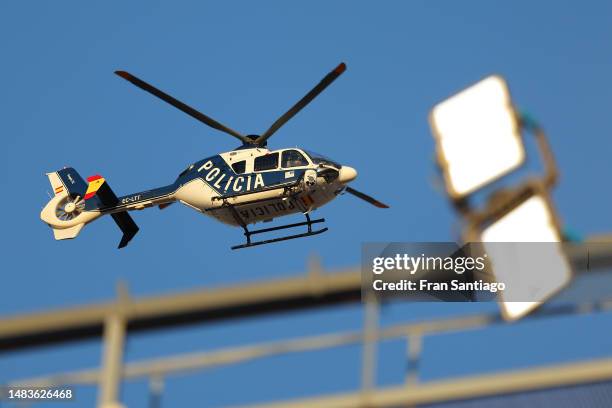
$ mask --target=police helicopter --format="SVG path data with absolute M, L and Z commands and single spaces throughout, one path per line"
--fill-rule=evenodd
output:
M 181 172 L 173 183 L 162 187 L 117 197 L 103 177 L 96 174 L 84 180 L 74 168 L 69 167 L 47 174 L 55 194 L 41 212 L 41 219 L 52 228 L 56 240 L 74 239 L 85 225 L 109 213 L 123 233 L 119 248 L 125 247 L 140 229 L 127 212 L 156 206 L 162 209 L 177 201 L 195 210 L 230 225 L 242 227 L 247 242 L 231 247 L 237 249 L 324 233 L 328 228 L 313 229 L 313 225 L 324 222 L 324 218 L 310 219 L 310 213 L 345 192 L 364 200 L 380 208 L 389 208 L 385 204 L 347 185 L 357 177 L 356 170 L 314 152 L 298 148 L 268 149 L 267 142 L 271 136 L 326 88 L 345 71 L 346 65 L 341 63 L 321 80 L 318 84 L 260 135 L 244 135 L 222 124 L 125 71 L 115 71 L 117 75 L 209 126 L 232 136 L 243 143 L 236 149 L 197 161 Z M 301 212 L 307 220 L 301 222 L 249 231 L 248 225 L 266 221 Z M 252 235 L 305 226 L 306 232 L 253 242 Z

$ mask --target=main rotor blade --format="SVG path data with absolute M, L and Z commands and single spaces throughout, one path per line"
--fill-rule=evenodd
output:
M 246 137 L 222 124 L 206 115 L 183 103 L 153 86 L 131 74 L 125 71 L 115 71 L 115 74 L 125 79 L 140 88 L 154 95 L 187 114 L 205 124 L 213 128 L 231 135 L 246 143 L 251 143 L 252 141 Z
M 325 89 L 346 70 L 346 66 L 344 63 L 340 63 L 337 67 L 328 74 L 309 92 L 282 116 L 274 122 L 270 128 L 258 138 L 254 142 L 258 144 L 262 144 L 278 130 L 282 126 L 308 104 Z
M 389 206 L 377 200 L 370 196 L 356 190 L 350 187 L 346 187 L 345 191 L 365 201 L 366 201 L 379 208 L 389 208 Z

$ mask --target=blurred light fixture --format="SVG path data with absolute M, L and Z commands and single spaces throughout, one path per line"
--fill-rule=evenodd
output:
M 495 281 L 504 282 L 507 286 L 498 299 L 503 317 L 507 320 L 516 320 L 526 315 L 559 290 L 571 280 L 572 270 L 561 243 L 560 226 L 549 197 L 549 190 L 557 181 L 557 168 L 544 131 L 529 115 L 516 113 L 505 79 L 493 74 L 433 107 L 429 119 L 436 146 L 438 162 L 443 174 L 447 193 L 465 223 L 463 242 L 482 243 L 482 248 L 488 256 L 489 269 Z M 518 168 L 524 163 L 526 155 L 522 137 L 522 130 L 530 132 L 535 138 L 544 170 L 543 174 L 518 183 L 518 187 L 499 187 L 489 195 L 484 206 L 474 207 L 468 198 L 472 194 Z
M 531 182 L 515 196 L 511 203 L 504 203 L 496 208 L 493 212 L 482 217 L 483 224 L 472 227 L 475 233 L 471 238 L 481 242 L 495 281 L 506 283 L 506 289 L 500 293 L 499 302 L 503 318 L 507 320 L 516 320 L 526 315 L 569 283 L 572 275 L 570 263 L 561 243 L 561 235 L 558 221 L 544 187 L 539 182 Z
M 435 106 L 430 114 L 430 123 L 437 147 L 438 161 L 442 169 L 448 194 L 454 199 L 459 199 L 481 188 L 520 166 L 524 162 L 525 152 L 520 132 L 520 125 L 513 107 L 508 87 L 504 79 L 499 76 L 494 75 L 486 78 Z

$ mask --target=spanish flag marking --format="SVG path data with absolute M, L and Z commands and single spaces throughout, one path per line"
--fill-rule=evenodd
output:
M 87 180 L 89 183 L 87 190 L 85 194 L 84 199 L 86 200 L 94 196 L 98 190 L 102 185 L 105 181 L 105 179 L 99 175 L 95 175 L 95 176 L 88 177 Z

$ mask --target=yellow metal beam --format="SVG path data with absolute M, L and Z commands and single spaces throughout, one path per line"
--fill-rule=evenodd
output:
M 277 403 L 243 406 L 251 408 L 318 408 L 393 407 L 435 403 L 455 400 L 468 399 L 564 386 L 598 382 L 612 379 L 612 359 L 608 358 L 595 361 L 583 362 L 517 370 L 509 372 L 496 373 L 423 383 L 415 386 L 399 386 L 380 389 L 366 393 L 357 392 L 294 400 Z
M 0 352 L 70 340 L 102 336 L 105 318 L 119 312 L 124 319 L 130 332 L 162 327 L 169 327 L 185 324 L 248 316 L 281 311 L 334 304 L 349 301 L 354 302 L 360 300 L 360 270 L 353 269 L 339 272 L 302 275 L 294 277 L 234 286 L 199 290 L 180 294 L 131 299 L 88 306 L 75 307 L 46 312 L 20 315 L 0 319 Z

